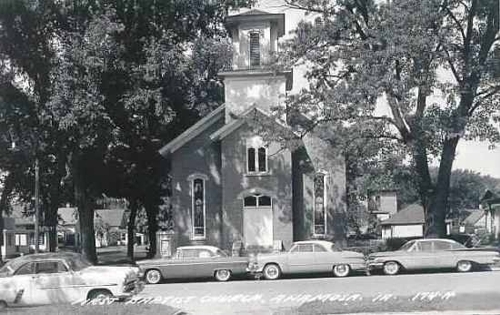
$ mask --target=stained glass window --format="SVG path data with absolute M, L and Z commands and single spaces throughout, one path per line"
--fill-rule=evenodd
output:
M 326 232 L 325 218 L 326 214 L 325 209 L 325 174 L 320 173 L 315 175 L 314 182 L 314 214 L 313 218 L 314 228 L 314 234 L 319 235 L 324 235 Z
M 193 193 L 193 233 L 195 237 L 205 237 L 205 197 L 204 180 L 199 178 L 193 180 L 192 185 L 193 185 L 192 189 Z

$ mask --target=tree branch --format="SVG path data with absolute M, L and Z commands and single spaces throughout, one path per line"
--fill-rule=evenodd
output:
M 459 84 L 462 82 L 462 79 L 459 74 L 456 68 L 451 59 L 451 55 L 450 55 L 448 50 L 445 48 L 443 48 L 447 56 L 446 61 L 447 59 L 448 64 L 449 64 L 453 74 L 455 78 Z
M 500 92 L 500 85 L 499 85 L 492 88 L 481 92 L 476 94 L 476 97 L 481 96 L 474 104 L 470 109 L 468 113 L 470 114 L 468 115 L 472 115 L 477 108 L 482 105 L 485 100 Z
M 466 40 L 466 35 L 464 30 L 461 24 L 456 17 L 449 8 L 447 4 L 443 4 L 443 6 L 446 11 L 450 17 L 455 23 L 457 27 L 461 34 L 462 38 L 465 43 Z

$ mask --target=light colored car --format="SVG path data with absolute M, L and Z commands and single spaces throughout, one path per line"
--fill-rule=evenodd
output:
M 173 257 L 138 261 L 137 263 L 144 274 L 146 282 L 152 284 L 156 284 L 165 279 L 211 278 L 213 277 L 218 281 L 228 281 L 233 275 L 242 275 L 247 273 L 246 269 L 248 265 L 248 258 L 244 257 L 232 257 L 228 255 L 220 249 L 214 246 L 202 245 L 197 246 L 186 246 L 178 247 L 176 253 Z
M 13 306 L 38 305 L 64 303 L 71 303 L 104 297 L 120 299 L 129 297 L 142 290 L 143 286 L 139 278 L 139 268 L 122 266 L 92 266 L 81 254 L 71 253 L 45 253 L 28 255 L 13 259 L 8 262 L 0 268 L 0 307 Z
M 430 269 L 453 268 L 460 272 L 467 272 L 472 270 L 476 267 L 486 266 L 494 264 L 500 260 L 498 251 L 469 248 L 455 241 L 447 239 L 418 239 L 407 242 L 397 251 L 380 252 L 369 255 L 368 259 L 368 263 L 370 270 L 382 269 L 385 274 L 390 275 L 394 275 L 398 273 L 403 269 L 407 270 Z
M 289 251 L 270 254 L 260 254 L 256 256 L 250 261 L 249 270 L 251 273 L 262 274 L 267 280 L 274 280 L 279 278 L 284 274 L 315 273 L 324 273 L 331 272 L 338 277 L 346 277 L 354 271 L 366 271 L 366 266 L 365 259 L 363 254 L 351 251 L 344 251 L 336 250 L 333 243 L 327 241 L 317 240 L 301 241 L 293 243 Z

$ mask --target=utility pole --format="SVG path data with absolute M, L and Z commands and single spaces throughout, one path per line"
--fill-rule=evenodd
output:
M 39 162 L 37 157 L 35 160 L 35 253 L 39 253 Z

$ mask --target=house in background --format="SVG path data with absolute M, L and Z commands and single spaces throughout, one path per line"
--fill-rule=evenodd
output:
M 382 239 L 392 238 L 423 237 L 425 221 L 424 216 L 424 210 L 422 206 L 418 204 L 411 204 L 393 215 L 388 219 L 381 223 L 382 229 Z M 446 226 L 447 234 L 451 234 L 451 220 L 446 220 Z
M 35 220 L 34 215 L 30 215 L 28 209 L 23 205 L 16 205 L 12 205 L 12 212 L 9 217 L 14 219 L 15 225 L 15 239 L 16 255 L 31 253 L 35 251 Z M 38 243 L 40 252 L 48 249 L 48 240 L 49 242 L 48 228 L 40 225 Z
M 484 210 L 478 209 L 470 209 L 472 210 L 467 210 L 469 214 L 460 224 L 459 231 L 460 233 L 473 234 L 481 234 L 486 232 L 486 214 Z
M 234 244 L 243 244 L 246 250 L 264 251 L 282 247 L 288 248 L 293 241 L 315 238 L 336 240 L 339 244 L 345 237 L 346 229 L 345 216 L 345 194 L 346 186 L 344 157 L 340 154 L 340 150 L 310 134 L 293 148 L 286 148 L 274 136 L 278 134 L 293 135 L 292 121 L 305 118 L 288 112 L 289 116 L 278 118 L 271 114 L 274 108 L 285 109 L 285 95 L 292 87 L 293 78 L 291 69 L 278 71 L 272 63 L 272 56 L 278 49 L 278 39 L 285 34 L 285 14 L 271 14 L 256 9 L 227 17 L 226 25 L 232 40 L 234 53 L 231 69 L 218 74 L 224 79 L 225 104 L 217 108 L 162 148 L 159 152 L 171 162 L 173 221 L 173 244 L 179 246 L 191 244 L 211 244 L 230 251 Z
M 77 208 L 73 207 L 64 207 L 58 209 L 58 224 L 57 228 L 58 240 L 58 247 L 72 247 L 74 248 L 78 246 L 78 241 L 79 241 L 77 233 Z
M 378 220 L 383 221 L 387 220 L 394 214 L 398 212 L 397 190 L 380 190 L 370 194 L 368 198 L 368 210 L 370 214 L 375 215 Z
M 3 243 L 0 247 L 1 248 L 0 253 L 2 259 L 10 258 L 11 257 L 16 256 L 15 236 L 15 222 L 14 218 L 6 217 L 4 219 L 4 227 L 2 232 L 3 236 Z
M 487 233 L 493 234 L 497 240 L 499 238 L 500 228 L 500 192 L 494 192 L 488 189 L 483 195 L 480 201 L 480 207 L 485 213 L 485 225 Z
M 96 237 L 95 235 L 96 247 L 103 247 L 117 245 L 127 245 L 127 232 L 126 228 L 127 222 L 127 218 L 125 209 L 98 209 L 94 211 L 94 222 Z

